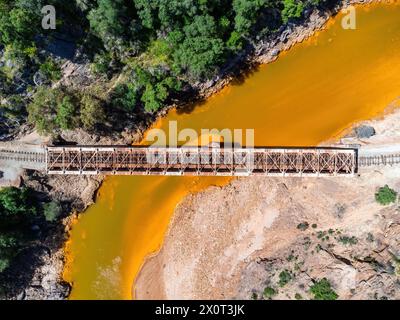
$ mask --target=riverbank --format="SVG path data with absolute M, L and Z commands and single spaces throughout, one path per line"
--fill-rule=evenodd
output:
M 347 179 L 319 178 L 240 178 L 223 187 L 213 187 L 203 192 L 188 196 L 176 209 L 162 248 L 158 254 L 148 259 L 136 280 L 135 297 L 142 299 L 262 299 L 264 288 L 270 287 L 276 290 L 276 299 L 294 299 L 296 294 L 305 299 L 311 299 L 308 289 L 316 279 L 328 278 L 340 299 L 399 299 L 398 281 L 399 233 L 400 219 L 398 203 L 388 206 L 382 206 L 376 203 L 374 195 L 379 187 L 388 185 L 396 191 L 400 191 L 400 169 L 396 167 L 373 167 L 362 169 L 356 177 Z M 374 128 L 377 134 L 369 138 L 359 138 L 353 132 L 342 139 L 341 143 L 354 143 L 371 147 L 392 144 L 400 145 L 400 109 L 382 118 L 362 123 Z M 290 273 L 289 283 L 282 286 L 278 285 L 280 273 L 285 270 Z M 350 244 L 346 239 L 353 239 Z
M 66 203 L 75 203 L 74 210 L 81 212 L 90 204 L 93 203 L 93 197 L 102 179 L 94 180 L 90 178 L 76 178 L 72 177 L 68 179 L 57 177 L 40 177 L 39 181 L 36 185 L 37 188 L 43 188 L 43 186 L 49 186 L 54 193 L 62 196 Z M 316 20 L 307 27 L 298 33 L 292 30 L 281 30 L 281 33 L 275 35 L 277 38 L 275 45 L 280 45 L 280 47 L 276 47 L 276 51 L 273 51 L 273 56 L 268 58 L 268 52 L 272 52 L 273 48 L 269 44 L 270 39 L 258 48 L 266 48 L 267 53 L 261 49 L 254 55 L 250 56 L 249 61 L 257 61 L 257 59 L 266 59 L 268 60 L 259 60 L 264 62 L 275 59 L 279 51 L 286 46 L 288 48 L 294 43 L 303 40 L 306 36 L 306 30 L 311 30 L 310 33 L 322 27 L 328 17 L 320 18 L 316 17 Z M 77 142 L 87 144 L 104 144 L 110 138 L 91 136 L 86 134 L 79 130 L 74 132 L 69 132 L 63 133 L 62 138 L 63 141 L 58 143 L 71 142 Z M 224 76 L 220 76 L 223 80 L 214 79 L 213 81 L 201 86 L 202 97 L 207 97 L 219 90 L 235 77 L 226 73 Z M 123 143 L 130 143 L 135 140 L 139 141 L 141 132 L 143 132 L 145 127 L 150 125 L 150 119 L 145 126 L 143 126 L 139 133 L 135 132 L 136 138 L 132 138 L 132 132 L 117 140 Z M 81 189 L 75 186 L 84 186 L 89 184 L 91 187 L 86 189 L 85 196 L 82 198 Z M 66 221 L 66 230 L 70 230 L 70 222 Z M 59 271 L 60 265 L 53 267 L 57 269 L 56 274 L 61 274 Z M 159 114 L 158 116 L 162 116 L 166 111 Z M 291 32 L 293 33 L 293 40 L 290 36 Z M 234 62 L 235 68 L 239 68 Z M 60 253 L 60 258 L 64 255 Z M 282 33 L 286 35 L 281 37 Z M 115 143 L 116 140 L 111 140 Z M 263 56 L 264 54 L 264 58 L 259 58 Z M 61 179 L 63 183 L 60 183 Z

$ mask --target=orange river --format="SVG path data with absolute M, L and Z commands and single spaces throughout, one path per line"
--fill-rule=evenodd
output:
M 281 55 L 276 62 L 261 66 L 242 83 L 232 84 L 189 112 L 170 111 L 167 116 L 156 123 L 155 127 L 167 130 L 170 119 L 177 121 L 178 129 L 191 128 L 196 130 L 218 128 L 255 129 L 255 145 L 315 145 L 339 136 L 346 129 L 356 122 L 382 115 L 388 105 L 400 96 L 400 4 L 377 4 L 356 7 L 356 30 L 344 30 L 341 25 L 342 13 L 330 20 L 326 29 Z M 228 183 L 229 178 L 203 177 L 126 177 L 108 177 L 99 191 L 96 202 L 75 223 L 66 246 L 68 260 L 63 277 L 73 285 L 70 299 L 131 299 L 135 279 L 147 256 L 157 251 L 161 246 L 175 207 L 189 193 L 200 191 L 211 185 L 222 185 Z

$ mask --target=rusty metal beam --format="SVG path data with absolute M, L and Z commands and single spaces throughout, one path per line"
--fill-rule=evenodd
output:
M 333 148 L 280 148 L 228 149 L 193 147 L 172 148 L 120 147 L 46 147 L 47 174 L 74 174 L 78 175 L 89 174 L 118 175 L 212 175 L 239 176 L 258 175 L 271 176 L 352 176 L 357 170 L 357 149 Z

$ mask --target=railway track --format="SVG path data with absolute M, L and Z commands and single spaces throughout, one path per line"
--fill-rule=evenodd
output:
M 393 166 L 400 165 L 400 146 L 369 148 L 362 147 L 358 149 L 347 148 L 255 148 L 251 153 L 254 166 L 250 171 L 246 171 L 243 161 L 250 155 L 246 149 L 238 150 L 209 149 L 205 153 L 202 149 L 192 148 L 164 148 L 158 149 L 130 147 L 112 146 L 81 146 L 47 147 L 30 145 L 9 144 L 0 148 L 0 168 L 28 169 L 40 171 L 49 174 L 106 174 L 117 175 L 122 174 L 143 175 L 256 175 L 299 176 L 354 175 L 360 168 L 371 167 Z M 164 159 L 164 162 L 149 163 L 145 155 L 152 152 L 160 159 Z M 198 161 L 204 158 L 210 159 L 218 158 L 218 164 L 211 163 L 204 165 Z M 229 156 L 231 160 L 230 164 L 223 163 Z
M 382 166 L 392 166 L 400 164 L 400 153 L 398 154 L 379 155 L 363 156 L 359 156 L 358 159 L 358 167 Z
M 43 152 L 32 152 L 28 151 L 12 150 L 8 150 L 0 149 L 0 160 L 12 162 L 35 163 L 40 163 L 44 164 L 46 161 L 46 154 Z

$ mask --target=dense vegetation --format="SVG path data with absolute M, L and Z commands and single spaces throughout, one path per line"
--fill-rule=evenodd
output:
M 3 58 L 0 64 L 0 94 L 1 102 L 0 117 L 21 121 L 29 112 L 29 120 L 44 132 L 51 132 L 84 126 L 88 131 L 105 124 L 108 115 L 118 113 L 129 115 L 146 112 L 153 113 L 178 98 L 185 91 L 196 88 L 196 84 L 216 75 L 229 59 L 252 45 L 258 37 L 267 35 L 277 30 L 283 25 L 301 18 L 306 10 L 316 6 L 327 5 L 328 0 L 76 0 L 72 1 L 52 0 L 0 0 L 0 47 Z M 69 34 L 70 32 L 90 63 L 93 75 L 112 83 L 104 95 L 93 93 L 90 89 L 80 92 L 60 87 L 49 89 L 49 85 L 58 81 L 62 76 L 60 65 L 62 59 L 48 50 L 56 34 Z M 40 11 L 44 4 L 54 5 L 57 12 L 57 30 L 42 30 L 41 25 L 42 15 Z M 117 75 L 122 75 L 116 82 Z M 40 86 L 36 89 L 38 81 Z
M 28 189 L 6 188 L 0 190 L 0 272 L 4 271 L 10 264 L 13 259 L 23 247 L 25 242 L 28 241 L 27 237 L 29 233 L 27 229 L 36 216 L 37 214 L 37 209 L 33 203 L 31 196 Z
M 0 273 L 6 270 L 21 251 L 27 248 L 37 237 L 37 231 L 35 227 L 41 224 L 44 220 L 49 221 L 53 221 L 57 218 L 60 211 L 59 205 L 53 202 L 45 203 L 43 207 L 39 205 L 37 200 L 31 189 L 23 188 L 8 187 L 0 190 Z

